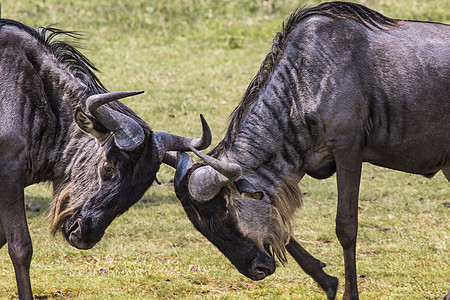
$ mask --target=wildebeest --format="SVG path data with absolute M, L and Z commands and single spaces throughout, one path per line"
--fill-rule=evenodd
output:
M 63 31 L 53 28 L 44 28 L 39 31 L 12 20 L 0 19 L 0 202 L 0 248 L 8 242 L 8 249 L 15 271 L 20 300 L 33 298 L 30 284 L 29 271 L 32 254 L 32 245 L 26 221 L 23 190 L 25 186 L 44 181 L 52 182 L 54 191 L 50 214 L 52 232 L 61 231 L 71 245 L 81 249 L 89 249 L 98 242 L 113 219 L 138 201 L 154 180 L 166 151 L 173 150 L 188 151 L 191 144 L 202 150 L 210 145 L 211 138 L 208 126 L 202 117 L 203 133 L 202 139 L 194 139 L 173 135 L 163 131 L 153 132 L 149 126 L 124 105 L 114 100 L 134 95 L 141 92 L 124 92 L 108 93 L 94 73 L 96 69 L 84 55 L 59 37 L 79 37 L 76 33 Z
M 336 234 L 344 252 L 345 274 L 344 299 L 358 299 L 355 255 L 358 221 L 358 197 L 362 163 L 367 162 L 389 168 L 431 177 L 441 169 L 450 181 L 450 26 L 437 23 L 399 20 L 386 17 L 361 5 L 342 2 L 332 2 L 294 12 L 274 40 L 272 48 L 230 118 L 228 129 L 222 141 L 207 155 L 195 151 L 204 161 L 195 165 L 187 154 L 179 153 L 175 181 L 176 193 L 192 223 L 204 235 L 245 275 L 257 281 L 273 273 L 275 269 L 274 254 L 284 262 L 286 248 L 327 293 L 329 300 L 335 297 L 337 280 L 320 271 L 321 263 L 314 259 L 292 239 L 290 225 L 295 209 L 301 206 L 301 194 L 297 183 L 306 174 L 321 180 L 337 173 L 338 199 L 336 222 Z

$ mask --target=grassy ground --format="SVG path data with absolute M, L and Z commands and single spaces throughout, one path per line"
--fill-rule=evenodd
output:
M 44 26 L 57 23 L 60 28 L 87 32 L 83 52 L 103 71 L 99 76 L 110 91 L 144 89 L 147 94 L 125 101 L 156 130 L 167 130 L 178 134 L 197 136 L 201 133 L 198 113 L 203 113 L 211 125 L 214 145 L 223 135 L 228 117 L 270 48 L 272 38 L 290 12 L 301 3 L 294 1 L 166 0 L 150 1 L 81 1 L 63 0 L 29 1 L 18 0 L 2 3 L 2 17 L 16 19 L 32 26 Z M 312 280 L 292 260 L 285 266 L 280 266 L 274 275 L 260 282 L 253 282 L 239 274 L 229 262 L 195 230 L 185 216 L 170 185 L 153 186 L 142 200 L 112 224 L 99 244 L 89 251 L 81 251 L 70 247 L 60 236 L 54 238 L 49 235 L 49 225 L 45 219 L 51 188 L 43 184 L 27 188 L 26 203 L 41 203 L 42 211 L 29 213 L 28 217 L 34 248 L 31 276 L 35 296 L 39 299 L 154 299 L 201 299 L 325 299 L 324 295 Z M 357 252 L 360 294 L 362 299 L 440 299 L 450 288 L 449 242 L 450 238 L 450 186 L 441 173 L 431 180 L 421 177 L 364 165 L 360 206 L 360 226 Z M 296 236 L 311 253 L 328 264 L 326 271 L 344 280 L 341 248 L 334 233 L 336 198 L 335 177 L 321 181 L 305 178 L 301 185 L 306 195 L 294 227 Z M 392 17 L 450 22 L 448 1 L 367 0 L 359 1 Z M 16 298 L 16 288 L 13 270 L 5 247 L 0 250 L 0 298 Z M 168 182 L 173 175 L 172 170 L 164 166 L 158 177 L 163 182 Z M 320 1 L 308 1 L 309 6 Z

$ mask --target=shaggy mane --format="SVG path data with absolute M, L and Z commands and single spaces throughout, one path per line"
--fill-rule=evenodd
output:
M 66 42 L 61 40 L 61 38 L 66 37 L 71 38 L 73 43 L 79 40 L 84 36 L 80 32 L 72 31 L 66 31 L 51 27 L 41 27 L 38 29 L 33 28 L 16 21 L 8 19 L 0 19 L 0 28 L 7 26 L 15 27 L 26 32 L 33 37 L 49 50 L 49 52 L 54 55 L 59 62 L 67 66 L 74 76 L 84 82 L 88 87 L 89 96 L 94 94 L 105 93 L 107 90 L 98 78 L 94 73 L 99 71 L 76 47 Z
M 287 38 L 300 22 L 306 18 L 314 15 L 318 15 L 342 19 L 351 19 L 369 28 L 373 27 L 384 30 L 387 27 L 395 26 L 400 20 L 389 18 L 373 10 L 358 4 L 346 2 L 330 2 L 323 3 L 313 8 L 306 9 L 300 7 L 292 13 L 287 22 L 282 24 L 282 30 L 276 34 L 273 40 L 271 51 L 266 56 L 261 65 L 259 70 L 248 86 L 240 102 L 230 116 L 228 128 L 224 138 L 209 154 L 217 158 L 222 153 L 230 150 L 235 134 L 246 114 L 251 106 L 258 98 L 260 90 L 267 84 L 268 80 L 276 67 L 285 50 Z

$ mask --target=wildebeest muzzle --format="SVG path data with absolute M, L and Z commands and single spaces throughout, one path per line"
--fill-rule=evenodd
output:
M 70 218 L 65 221 L 63 227 L 62 231 L 63 235 L 70 245 L 74 247 L 79 249 L 86 250 L 92 248 L 102 237 L 104 233 L 104 230 L 99 230 L 93 231 L 89 230 L 89 220 L 82 218 L 81 215 L 75 214 Z

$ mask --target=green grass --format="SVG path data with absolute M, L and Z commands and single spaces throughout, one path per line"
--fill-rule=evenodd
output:
M 16 19 L 32 26 L 44 26 L 57 23 L 60 28 L 86 32 L 83 51 L 103 72 L 98 76 L 111 91 L 145 89 L 146 94 L 125 101 L 156 130 L 165 130 L 184 135 L 198 136 L 201 130 L 198 114 L 203 113 L 211 125 L 214 145 L 223 136 L 227 119 L 270 48 L 273 36 L 292 10 L 302 3 L 295 1 L 219 1 L 207 0 L 110 1 L 106 0 L 88 1 L 57 0 L 32 1 L 15 0 L 2 3 L 2 17 Z M 49 205 L 51 188 L 43 184 L 26 188 L 26 203 L 41 203 L 41 212 L 27 213 L 34 249 L 31 273 L 34 295 L 39 299 L 246 299 L 325 299 L 324 295 L 311 278 L 305 275 L 292 258 L 286 266 L 280 266 L 275 274 L 260 282 L 253 282 L 237 272 L 224 256 L 196 231 L 187 219 L 170 185 L 152 186 L 143 199 L 110 226 L 101 242 L 88 252 L 72 248 L 59 236 L 51 238 L 45 216 Z M 360 196 L 360 221 L 357 255 L 361 299 L 440 299 L 450 288 L 449 242 L 450 238 L 450 186 L 441 173 L 431 180 L 421 177 L 365 165 Z M 307 194 L 294 225 L 295 236 L 313 255 L 327 263 L 326 271 L 342 280 L 338 297 L 342 297 L 344 272 L 341 248 L 334 233 L 336 194 L 335 177 L 321 181 L 306 177 L 300 185 Z M 359 1 L 392 17 L 450 22 L 448 1 L 367 0 Z M 11 299 L 17 296 L 13 269 L 6 248 L 0 250 L 0 298 Z M 169 182 L 174 171 L 164 166 L 157 177 L 163 182 Z M 308 1 L 312 6 L 320 1 Z

